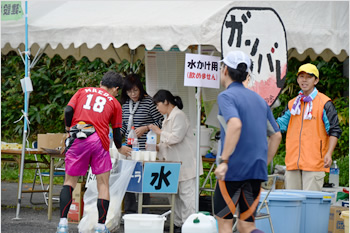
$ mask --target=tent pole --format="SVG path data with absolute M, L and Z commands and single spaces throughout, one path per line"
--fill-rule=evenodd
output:
M 199 184 L 200 164 L 200 141 L 201 131 L 200 133 L 201 114 L 201 87 L 197 87 L 196 100 L 197 98 L 197 133 L 196 131 L 197 138 L 197 142 L 196 147 L 197 145 L 196 156 L 196 162 L 197 160 L 196 167 L 196 180 L 195 199 L 195 208 L 196 214 L 199 210 Z M 198 54 L 201 54 L 201 45 L 198 45 Z
M 36 64 L 38 61 L 42 56 L 46 50 L 47 46 L 48 48 L 48 43 L 43 50 L 40 48 L 38 50 L 35 56 L 34 57 L 33 61 L 32 62 L 30 65 L 29 69 L 33 68 Z
M 24 114 L 24 127 L 23 134 L 22 149 L 21 160 L 19 177 L 18 196 L 16 213 L 16 217 L 13 219 L 17 220 L 20 219 L 19 217 L 21 202 L 22 187 L 23 179 L 23 173 L 25 157 L 26 140 L 27 136 L 27 123 L 28 103 L 29 95 L 26 88 L 25 81 L 24 83 L 24 109 L 25 107 Z M 29 57 L 28 48 L 28 25 L 27 21 L 28 17 L 28 12 L 27 1 L 25 1 L 25 77 L 28 77 L 28 62 Z

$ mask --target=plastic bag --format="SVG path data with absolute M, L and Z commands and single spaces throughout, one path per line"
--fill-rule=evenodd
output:
M 112 168 L 109 182 L 110 190 L 110 201 L 109 208 L 106 220 L 106 224 L 107 228 L 111 231 L 115 230 L 119 228 L 119 223 L 121 215 L 121 203 L 123 199 L 137 161 L 129 160 L 121 160 L 113 162 L 113 168 Z M 94 228 L 97 223 L 98 218 L 97 201 L 98 196 L 97 187 L 97 183 L 95 179 L 87 185 L 87 189 L 84 195 L 84 212 L 83 217 L 79 223 L 78 228 L 80 233 L 94 233 Z

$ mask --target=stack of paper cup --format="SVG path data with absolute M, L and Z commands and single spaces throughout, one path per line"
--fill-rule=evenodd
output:
M 136 160 L 136 151 L 131 151 L 131 158 L 132 160 Z
M 157 153 L 156 151 L 131 151 L 131 158 L 132 160 L 143 161 L 156 161 Z
M 149 151 L 150 153 L 150 161 L 156 161 L 157 153 L 157 151 Z
M 140 151 L 134 151 L 130 152 L 132 153 L 132 160 L 142 161 L 143 160 L 142 156 L 142 152 Z
M 150 161 L 150 151 L 142 151 L 143 156 L 143 160 L 146 161 Z

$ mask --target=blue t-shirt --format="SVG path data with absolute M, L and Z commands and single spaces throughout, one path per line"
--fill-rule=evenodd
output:
M 232 118 L 239 118 L 242 124 L 241 134 L 236 147 L 229 159 L 228 170 L 225 177 L 225 181 L 241 181 L 251 179 L 267 180 L 267 152 L 268 150 L 267 137 L 275 133 L 280 131 L 279 128 L 269 107 L 265 100 L 256 93 L 244 87 L 242 83 L 232 82 L 226 90 L 220 93 L 218 97 L 219 115 L 223 116 L 226 123 Z M 221 125 L 221 148 L 223 148 L 225 140 L 225 131 Z

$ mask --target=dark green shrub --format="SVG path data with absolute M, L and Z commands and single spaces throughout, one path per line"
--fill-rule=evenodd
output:
M 79 88 L 89 86 L 98 86 L 103 74 L 109 70 L 114 70 L 123 74 L 127 74 L 130 70 L 144 73 L 143 66 L 139 60 L 132 65 L 125 59 L 118 65 L 113 59 L 104 64 L 101 59 L 97 59 L 91 62 L 85 57 L 77 62 L 72 56 L 64 60 L 57 56 L 50 58 L 45 55 L 39 61 L 31 71 L 31 78 L 34 90 L 30 95 L 28 114 L 30 123 L 29 141 L 35 140 L 38 133 L 43 133 L 50 132 L 54 133 L 59 132 L 64 132 L 64 108 L 72 96 Z M 20 118 L 24 103 L 24 95 L 19 81 L 24 77 L 24 66 L 20 57 L 15 53 L 11 53 L 2 57 L 1 70 L 1 92 L 2 96 L 1 107 L 2 120 L 1 125 L 2 131 L 1 135 L 3 141 L 22 143 L 23 127 L 23 120 L 16 124 L 12 123 Z M 144 74 L 141 79 L 144 81 Z

